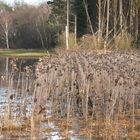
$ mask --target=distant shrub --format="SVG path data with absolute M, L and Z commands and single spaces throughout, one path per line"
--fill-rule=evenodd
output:
M 98 36 L 96 35 L 94 36 L 89 34 L 85 34 L 87 35 L 84 35 L 80 38 L 78 39 L 77 48 L 80 49 L 90 49 L 97 50 L 104 49 L 105 41 L 103 38 L 98 39 Z M 123 31 L 117 35 L 114 39 L 107 47 L 107 49 L 111 49 L 112 50 L 116 49 L 118 50 L 129 49 L 133 47 L 134 41 L 133 37 L 127 32 L 125 31 Z M 65 49 L 66 47 L 66 36 L 65 32 L 62 32 L 62 33 L 59 38 L 59 45 L 60 47 Z M 70 33 L 69 36 L 69 47 L 70 49 L 74 49 L 75 47 L 75 35 L 74 33 Z
M 70 49 L 74 49 L 76 47 L 75 38 L 75 34 L 72 32 L 70 32 L 69 35 L 69 47 Z M 66 48 L 66 32 L 62 32 L 62 33 L 59 38 L 59 46 L 63 48 Z
M 118 34 L 114 40 L 115 48 L 118 49 L 129 49 L 133 47 L 133 40 L 134 40 L 132 36 L 127 32 L 126 31 L 122 31 L 122 32 Z
M 83 38 L 82 36 L 79 42 L 79 46 L 82 48 L 87 49 L 99 49 L 103 48 L 103 41 L 102 37 L 99 41 L 98 38 L 95 34 L 95 36 L 87 34 L 88 35 L 84 35 Z

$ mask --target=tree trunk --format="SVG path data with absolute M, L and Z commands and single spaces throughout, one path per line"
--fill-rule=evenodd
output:
M 68 51 L 69 47 L 69 38 L 68 33 L 69 35 L 68 31 L 68 27 L 66 25 L 65 29 L 66 33 L 66 48 Z
M 135 33 L 135 37 L 136 37 L 136 43 L 137 43 L 137 45 L 138 45 L 138 34 L 139 34 L 139 12 L 138 12 L 138 0 L 136 1 L 136 33 Z M 137 46 L 138 47 L 138 46 Z
M 117 7 L 118 3 L 117 2 L 119 1 L 115 0 L 114 1 L 114 38 L 116 36 L 117 28 Z
M 102 9 L 102 5 L 101 0 L 98 0 L 98 44 L 99 44 L 101 37 L 101 21 L 102 13 L 101 15 Z
M 9 42 L 8 31 L 5 31 L 6 43 L 7 49 L 9 49 Z
M 36 28 L 40 38 L 43 49 L 45 49 L 45 47 L 42 35 L 38 27 L 37 22 L 36 24 Z
M 84 4 L 87 17 L 90 27 L 93 37 L 94 35 L 94 33 L 91 21 L 88 11 L 88 8 L 85 0 L 83 0 L 83 2 Z
M 123 25 L 123 17 L 122 4 L 122 0 L 120 0 L 119 3 L 120 11 L 119 9 L 120 15 L 120 27 L 122 31 Z
M 75 14 L 75 49 L 77 46 L 77 16 Z
M 104 49 L 105 48 L 107 47 L 107 45 L 109 34 L 109 23 L 110 11 L 109 13 L 110 9 L 110 0 L 107 0 L 107 17 L 106 30 L 106 37 Z
M 5 32 L 6 44 L 7 49 L 9 49 L 9 37 L 8 32 L 9 34 L 8 29 L 8 23 L 6 21 L 5 26 Z
M 67 20 L 66 33 L 66 48 L 68 51 L 69 47 L 69 0 L 67 0 Z
M 130 32 L 133 33 L 133 2 L 134 1 L 130 0 Z

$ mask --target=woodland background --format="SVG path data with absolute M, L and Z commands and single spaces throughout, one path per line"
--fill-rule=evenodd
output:
M 129 48 L 133 47 L 137 48 L 139 47 L 140 29 L 140 21 L 139 23 L 140 15 L 140 0 L 78 0 L 69 0 L 69 27 L 70 33 L 69 37 L 70 47 L 74 47 L 76 43 L 79 46 L 91 48 L 102 48 L 106 47 L 114 49 L 123 48 Z M 37 49 L 49 49 L 53 48 L 57 46 L 65 46 L 65 27 L 67 23 L 67 7 L 68 1 L 64 0 L 56 0 L 52 1 L 47 1 L 37 6 L 27 4 L 21 1 L 15 1 L 13 6 L 8 5 L 1 1 L 0 4 L 0 48 L 24 48 L 28 49 L 32 48 Z

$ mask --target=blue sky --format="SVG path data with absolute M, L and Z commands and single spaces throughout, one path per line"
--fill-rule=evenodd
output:
M 29 4 L 35 4 L 35 5 L 47 0 L 21 0 L 21 1 L 23 1 Z M 9 4 L 13 4 L 15 0 L 3 0 L 5 2 Z M 19 1 L 20 1 L 20 0 Z

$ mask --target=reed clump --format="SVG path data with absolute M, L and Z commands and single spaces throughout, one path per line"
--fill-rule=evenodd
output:
M 83 49 L 89 49 L 98 50 L 103 49 L 104 45 L 104 39 L 100 37 L 99 39 L 97 35 L 92 35 L 88 34 L 83 36 L 82 36 L 79 41 L 78 44 L 79 47 Z
M 2 97 L 0 109 L 1 109 L 0 116 L 0 133 L 4 135 L 4 139 L 9 139 L 14 137 L 18 138 L 24 136 L 26 136 L 25 137 L 30 135 L 31 123 L 31 98 L 33 87 L 32 89 L 33 83 L 33 67 L 29 66 L 25 66 L 23 69 L 24 62 L 25 63 L 21 58 L 21 60 L 15 59 L 17 58 L 9 59 L 8 57 L 8 73 L 3 73 L 0 79 L 0 87 L 2 87 L 2 89 L 0 91 L 0 96 Z M 22 131 L 22 135 L 21 133 Z
M 130 34 L 124 30 L 118 34 L 114 39 L 114 41 L 115 49 L 122 50 L 133 48 L 134 44 L 134 40 L 131 34 Z
M 73 32 L 70 32 L 69 35 L 69 48 L 71 49 L 75 49 L 76 48 L 76 44 L 75 35 Z M 59 38 L 59 46 L 61 46 L 61 50 L 63 47 L 65 50 L 66 42 L 66 33 L 64 32 L 63 31 Z

